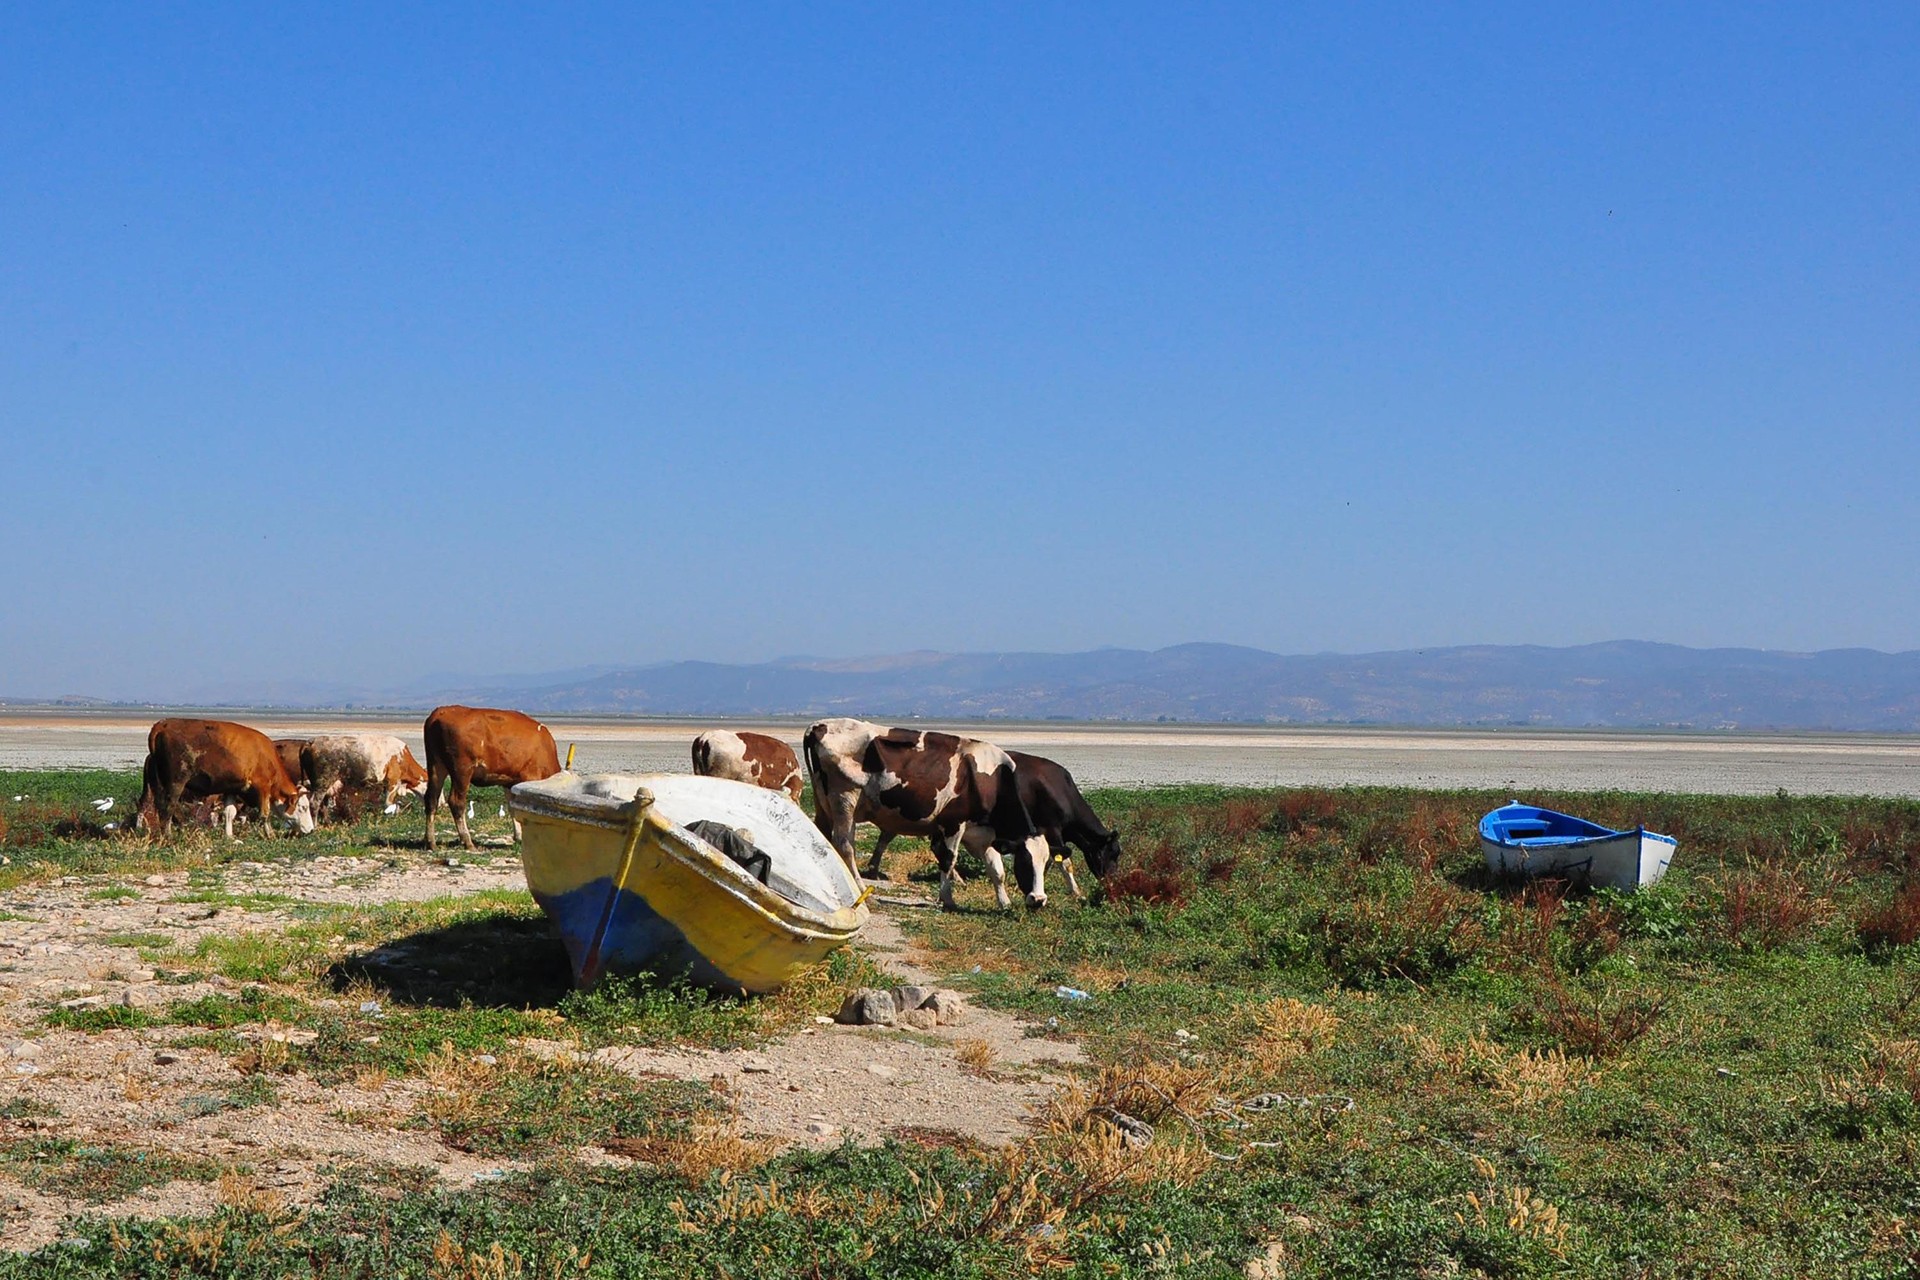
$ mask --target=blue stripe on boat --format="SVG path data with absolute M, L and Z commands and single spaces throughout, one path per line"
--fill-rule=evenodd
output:
M 693 981 L 716 986 L 739 986 L 738 981 L 718 969 L 690 945 L 679 928 L 656 912 L 644 898 L 625 890 L 618 891 L 610 916 L 607 911 L 609 893 L 614 893 L 611 878 L 602 877 L 559 895 L 534 895 L 558 928 L 579 986 L 590 987 L 606 972 L 632 972 L 643 967 L 665 973 L 686 973 Z M 594 945 L 604 917 L 607 922 L 604 936 Z

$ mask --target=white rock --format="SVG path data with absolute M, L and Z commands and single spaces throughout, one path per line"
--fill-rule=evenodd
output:
M 868 1073 L 880 1078 L 887 1079 L 893 1078 L 898 1074 L 895 1069 L 876 1063 L 867 1063 L 865 1069 Z
M 816 1137 L 833 1137 L 839 1132 L 838 1126 L 823 1120 L 814 1120 L 807 1125 L 806 1132 L 810 1135 Z

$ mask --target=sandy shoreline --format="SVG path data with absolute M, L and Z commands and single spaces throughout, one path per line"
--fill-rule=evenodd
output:
M 1087 785 L 1163 785 L 1192 781 L 1239 785 L 1397 785 L 1510 789 L 1611 789 L 1764 794 L 1783 788 L 1794 793 L 1920 796 L 1920 737 L 1819 734 L 1793 735 L 1374 729 L 1304 727 L 997 723 L 947 726 L 1059 759 Z M 143 757 L 150 717 L 123 712 L 0 711 L 0 768 L 136 768 Z M 718 721 L 547 717 L 559 742 L 579 744 L 575 766 L 584 771 L 686 771 L 690 738 Z M 419 714 L 327 714 L 261 711 L 224 713 L 278 737 L 364 730 L 398 733 L 420 750 Z M 758 728 L 798 744 L 802 723 L 729 723 L 729 727 Z

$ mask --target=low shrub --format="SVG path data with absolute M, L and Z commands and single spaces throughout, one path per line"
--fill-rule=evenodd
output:
M 1344 984 L 1364 988 L 1386 980 L 1402 980 L 1422 985 L 1452 974 L 1474 962 L 1486 946 L 1486 932 L 1479 919 L 1480 899 L 1440 879 L 1420 878 L 1408 892 L 1366 894 L 1331 909 L 1322 917 L 1323 957 L 1328 969 Z
M 1891 898 L 1882 906 L 1865 908 L 1856 918 L 1855 927 L 1856 935 L 1869 956 L 1882 957 L 1897 948 L 1911 945 L 1920 939 L 1920 877 L 1911 877 L 1904 882 Z

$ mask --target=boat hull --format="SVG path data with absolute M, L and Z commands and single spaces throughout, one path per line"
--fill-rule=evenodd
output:
M 688 779 L 665 784 L 678 791 L 716 794 L 745 806 L 760 841 L 778 858 L 805 859 L 818 884 L 812 907 L 799 904 L 768 888 L 663 813 L 645 787 L 626 803 L 587 802 L 561 784 L 524 784 L 513 792 L 513 813 L 523 826 L 522 860 L 530 891 L 554 924 L 566 949 L 578 988 L 592 987 L 605 975 L 646 969 L 680 973 L 706 985 L 758 994 L 775 991 L 855 936 L 867 917 L 859 889 L 829 848 L 801 813 L 784 795 L 716 779 Z M 758 793 L 750 796 L 714 791 L 715 786 Z M 773 801 L 794 810 L 791 815 L 771 809 Z
M 1671 838 L 1644 831 L 1628 831 L 1581 840 L 1536 845 L 1525 841 L 1502 842 L 1482 835 L 1481 844 L 1488 868 L 1497 875 L 1554 876 L 1579 884 L 1633 891 L 1650 887 L 1664 877 L 1677 845 Z

